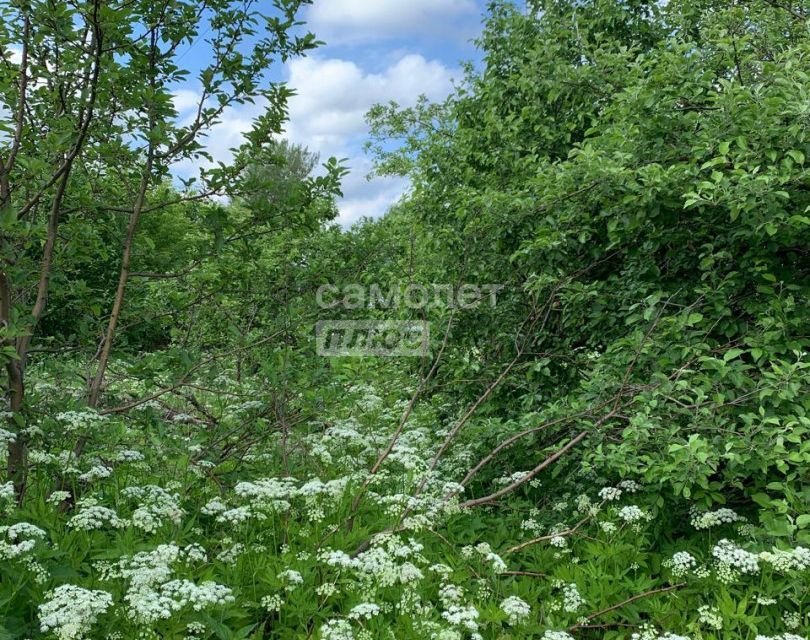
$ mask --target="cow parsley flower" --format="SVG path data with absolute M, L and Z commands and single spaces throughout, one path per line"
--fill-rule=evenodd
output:
M 87 410 L 83 411 L 69 411 L 56 414 L 55 419 L 63 424 L 64 429 L 69 432 L 76 432 L 78 431 L 85 432 L 99 425 L 106 420 L 106 417 L 92 410 Z
M 712 548 L 712 554 L 716 559 L 718 563 L 718 575 L 725 582 L 732 582 L 736 577 L 735 573 L 750 574 L 756 574 L 759 570 L 758 559 L 756 555 L 738 547 L 730 541 L 726 539 L 722 539 Z
M 634 493 L 640 490 L 641 486 L 637 482 L 633 480 L 627 479 L 628 480 L 623 480 L 618 483 L 618 488 L 629 493 Z
M 260 479 L 253 482 L 238 482 L 234 488 L 235 493 L 242 498 L 248 499 L 253 508 L 274 511 L 285 511 L 290 508 L 292 500 L 296 491 L 295 485 L 296 481 L 292 478 L 286 477 L 282 478 L 272 478 Z
M 137 462 L 145 460 L 144 455 L 139 452 L 135 450 L 121 450 L 115 454 L 114 460 L 120 463 L 131 462 Z
M 188 635 L 193 637 L 203 635 L 207 630 L 206 625 L 200 622 L 192 622 L 186 625 L 186 632 Z
M 214 515 L 226 511 L 228 508 L 226 504 L 218 498 L 216 498 L 211 500 L 201 507 L 200 511 L 205 515 Z
M 333 619 L 327 621 L 320 629 L 320 636 L 322 640 L 354 640 L 354 635 L 350 624 L 347 620 L 337 619 Z
M 180 499 L 178 495 L 155 485 L 149 485 L 141 487 L 126 487 L 122 492 L 125 496 L 139 500 L 140 504 L 133 513 L 131 519 L 134 526 L 148 533 L 154 533 L 165 523 L 180 524 L 184 512 L 179 503 Z
M 453 571 L 450 567 L 445 564 L 437 563 L 438 564 L 433 564 L 428 567 L 428 570 L 435 573 L 443 578 L 447 578 Z
M 217 516 L 216 521 L 220 523 L 227 523 L 231 525 L 236 525 L 248 521 L 253 515 L 250 507 L 242 506 L 223 511 Z M 259 514 L 261 520 L 264 518 L 264 514 Z
M 663 565 L 669 567 L 674 577 L 682 577 L 689 573 L 689 571 L 696 567 L 697 563 L 694 557 L 689 553 L 685 551 L 675 552 L 671 558 L 664 561 Z
M 647 517 L 645 513 L 637 505 L 628 505 L 621 508 L 618 513 L 619 517 L 626 522 L 631 523 L 635 523 Z
M 280 595 L 276 594 L 266 596 L 262 597 L 260 602 L 262 607 L 267 611 L 271 613 L 280 611 L 281 607 L 283 606 L 284 602 Z
M 581 606 L 585 604 L 585 600 L 581 596 L 575 583 L 568 583 L 563 586 L 563 610 L 570 613 L 577 611 Z
M 70 498 L 72 494 L 68 491 L 61 490 L 57 490 L 52 492 L 49 496 L 46 501 L 50 504 L 55 505 L 59 505 Z
M 492 551 L 490 545 L 486 541 L 478 544 L 474 547 L 475 551 L 479 553 L 483 558 L 487 562 L 491 565 L 495 573 L 502 573 L 507 570 L 507 565 L 499 555 Z
M 209 581 L 205 581 L 198 585 L 188 580 L 173 580 L 161 585 L 160 592 L 162 597 L 171 599 L 173 611 L 188 607 L 195 611 L 200 611 L 214 605 L 222 605 L 234 601 L 231 588 Z
M 460 602 L 464 595 L 462 587 L 452 584 L 444 584 L 439 590 L 439 599 L 445 606 L 449 606 L 451 604 L 456 604 Z
M 801 616 L 800 612 L 790 611 L 783 612 L 781 617 L 784 624 L 788 629 L 797 629 L 801 624 Z
M 691 524 L 695 529 L 700 530 L 706 529 L 733 522 L 743 521 L 746 519 L 736 514 L 733 510 L 726 508 L 721 508 L 714 511 L 710 511 L 699 513 L 694 513 L 691 519 Z
M 599 523 L 599 525 L 603 532 L 609 534 L 614 533 L 617 529 L 617 525 L 613 522 L 607 521 L 603 521 Z
M 717 608 L 706 605 L 703 605 L 698 608 L 698 621 L 715 630 L 721 630 L 723 625 L 723 620 L 722 616 Z
M 691 638 L 666 632 L 659 633 L 653 626 L 646 624 L 641 627 L 641 633 L 636 632 L 631 635 L 631 640 L 689 640 Z
M 15 491 L 13 481 L 9 481 L 0 485 L 0 501 L 10 501 L 14 499 L 15 495 Z
M 11 540 L 37 538 L 42 539 L 46 537 L 46 532 L 40 528 L 32 524 L 25 522 L 20 522 L 5 528 L 7 537 Z
M 789 571 L 802 571 L 810 567 L 810 549 L 802 547 L 796 547 L 795 549 L 786 551 L 784 550 L 774 549 L 770 552 L 765 551 L 758 553 L 758 558 L 762 561 L 770 565 L 777 571 L 781 573 L 785 573 Z
M 527 619 L 531 612 L 531 607 L 523 600 L 516 596 L 510 596 L 503 600 L 499 605 L 501 610 L 507 615 L 509 624 L 513 626 L 520 624 Z
M 601 489 L 599 493 L 599 497 L 604 501 L 615 501 L 619 499 L 622 494 L 622 490 L 618 488 L 614 487 L 606 487 Z
M 79 475 L 78 479 L 83 482 L 88 482 L 109 477 L 112 473 L 112 469 L 102 464 L 96 464 L 92 468 L 86 472 Z
M 59 640 L 80 640 L 86 636 L 101 614 L 105 612 L 113 603 L 112 595 L 105 591 L 95 590 L 89 590 L 73 585 L 60 585 L 49 594 L 49 599 L 39 606 L 40 629 L 44 633 L 53 632 Z
M 292 570 L 285 570 L 277 575 L 278 579 L 285 583 L 285 589 L 288 591 L 292 591 L 299 585 L 303 584 L 304 580 L 302 576 L 298 571 Z
M 361 620 L 369 620 L 380 613 L 380 607 L 374 603 L 362 603 L 352 608 L 348 614 L 348 619 Z
M 326 582 L 316 587 L 316 594 L 324 598 L 328 598 L 337 593 L 339 593 L 339 589 L 337 585 L 330 582 Z
M 203 547 L 196 543 L 192 543 L 183 548 L 183 554 L 187 562 L 206 562 L 208 558 L 207 553 Z
M 403 584 L 415 583 L 421 581 L 424 577 L 423 572 L 411 562 L 406 562 L 400 566 L 400 582 Z
M 5 559 L 21 559 L 26 562 L 25 556 L 35 549 L 37 541 L 46 537 L 46 532 L 30 523 L 23 522 L 13 525 L 0 527 L 0 534 L 4 534 L 3 538 L 0 538 L 0 558 Z
M 479 616 L 478 610 L 472 605 L 465 606 L 461 605 L 450 605 L 442 614 L 443 618 L 452 625 L 460 627 L 470 631 L 478 631 L 478 626 L 477 620 Z
M 121 528 L 126 526 L 127 522 L 119 517 L 117 513 L 112 509 L 95 504 L 85 503 L 77 513 L 67 521 L 67 526 L 72 528 L 86 531 L 104 528 L 106 526 L 113 528 Z
M 232 565 L 236 563 L 239 556 L 245 552 L 245 545 L 238 542 L 227 547 L 216 556 L 216 559 L 226 564 Z
M 171 579 L 173 572 L 172 566 L 181 558 L 181 549 L 174 544 L 160 545 L 150 552 L 143 552 L 120 559 L 116 575 L 129 580 L 129 586 L 124 598 L 128 605 L 128 616 L 139 624 L 151 624 L 162 619 L 168 619 L 176 612 L 186 608 L 199 611 L 215 605 L 222 605 L 234 600 L 231 589 L 225 586 L 209 581 L 198 584 L 182 579 Z
M 343 551 L 339 550 L 324 550 L 318 555 L 318 559 L 330 566 L 340 567 L 345 568 L 352 567 L 357 565 L 356 561 Z

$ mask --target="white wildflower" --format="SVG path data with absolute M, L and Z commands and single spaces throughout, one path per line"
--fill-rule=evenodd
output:
M 276 594 L 266 596 L 262 597 L 261 602 L 261 606 L 267 611 L 271 613 L 280 611 L 284 603 L 284 601 L 280 595 Z
M 698 608 L 698 621 L 710 628 L 716 630 L 722 629 L 723 624 L 723 620 L 722 616 L 717 608 L 706 605 L 703 605 Z
M 527 619 L 531 612 L 531 607 L 523 600 L 516 596 L 510 596 L 502 601 L 499 606 L 502 611 L 507 615 L 509 624 L 513 626 L 520 624 Z
M 106 526 L 113 528 L 120 528 L 126 526 L 127 522 L 119 517 L 115 511 L 109 508 L 93 504 L 86 504 L 72 517 L 67 521 L 67 526 L 72 528 L 86 531 L 104 528 Z
M 712 554 L 716 559 L 718 563 L 718 571 L 720 578 L 727 582 L 734 579 L 734 573 L 738 572 L 744 574 L 756 574 L 759 570 L 758 559 L 756 555 L 738 547 L 730 541 L 726 539 L 722 539 L 712 548 Z
M 581 596 L 575 583 L 564 583 L 562 586 L 562 593 L 563 591 L 561 606 L 564 611 L 570 613 L 576 612 L 579 608 L 585 604 L 585 600 Z
M 91 469 L 84 473 L 79 475 L 78 479 L 83 482 L 88 482 L 109 477 L 112 473 L 112 469 L 104 465 L 98 464 L 92 467 Z
M 354 635 L 350 624 L 347 620 L 337 619 L 333 619 L 327 621 L 320 629 L 320 634 L 321 640 L 354 640 Z
M 347 617 L 356 620 L 369 620 L 380 613 L 380 608 L 377 604 L 371 603 L 362 603 L 357 605 L 351 609 Z
M 645 513 L 636 505 L 628 505 L 621 508 L 618 514 L 621 519 L 629 523 L 634 523 L 640 521 L 646 517 Z
M 762 561 L 771 565 L 777 572 L 784 573 L 790 571 L 802 571 L 810 567 L 810 549 L 802 547 L 797 547 L 792 550 L 784 550 L 774 549 L 770 552 L 763 551 L 758 554 L 758 558 Z
M 618 488 L 614 487 L 606 487 L 601 489 L 599 493 L 599 497 L 604 501 L 615 501 L 619 499 L 622 494 L 622 490 Z
M 50 504 L 55 505 L 59 505 L 61 504 L 70 498 L 72 494 L 68 491 L 61 490 L 57 490 L 52 492 L 49 496 L 46 501 Z
M 691 521 L 691 525 L 698 530 L 706 529 L 728 523 L 736 522 L 746 520 L 741 516 L 737 515 L 733 510 L 726 508 L 721 508 L 716 510 L 693 514 Z
M 292 570 L 285 570 L 277 575 L 277 578 L 283 582 L 287 591 L 292 591 L 299 585 L 303 584 L 304 580 L 302 576 L 298 571 Z
M 675 552 L 670 559 L 668 559 L 663 562 L 664 566 L 669 567 L 674 577 L 683 577 L 698 565 L 694 557 L 689 553 L 685 551 Z
M 73 585 L 59 585 L 49 595 L 49 599 L 39 606 L 39 617 L 41 631 L 45 633 L 50 632 L 54 633 L 59 640 L 80 640 L 86 636 L 99 617 L 112 605 L 113 600 L 111 594 L 104 591 L 94 590 L 89 590 Z
M 13 481 L 9 481 L 0 485 L 0 501 L 12 501 L 15 497 L 15 491 Z

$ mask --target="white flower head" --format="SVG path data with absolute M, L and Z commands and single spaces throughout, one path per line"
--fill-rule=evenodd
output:
M 39 617 L 41 631 L 45 633 L 50 632 L 54 633 L 59 640 L 80 640 L 86 637 L 97 620 L 113 603 L 112 595 L 105 591 L 89 590 L 73 585 L 62 585 L 53 590 L 48 600 L 39 606 Z

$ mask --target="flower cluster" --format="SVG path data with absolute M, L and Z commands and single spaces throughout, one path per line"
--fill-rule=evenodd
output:
M 348 618 L 355 620 L 369 620 L 380 613 L 380 608 L 377 604 L 371 603 L 361 603 L 352 608 L 348 614 Z
M 635 523 L 648 517 L 637 505 L 628 505 L 623 507 L 618 511 L 619 518 L 628 523 Z
M 675 552 L 672 557 L 664 561 L 663 564 L 671 570 L 674 577 L 682 577 L 686 575 L 697 566 L 697 562 L 691 554 L 685 551 Z
M 716 559 L 718 576 L 723 582 L 732 582 L 736 579 L 738 574 L 754 574 L 759 572 L 758 556 L 737 546 L 732 542 L 727 539 L 721 539 L 712 549 L 712 556 Z
M 509 624 L 513 626 L 520 624 L 526 620 L 531 612 L 531 607 L 523 600 L 516 596 L 510 596 L 500 603 L 500 608 L 507 616 Z
M 137 499 L 140 504 L 131 515 L 132 525 L 148 533 L 155 533 L 163 523 L 171 522 L 176 525 L 181 522 L 183 511 L 179 504 L 179 496 L 155 485 L 149 485 L 141 487 L 132 486 L 124 489 L 122 493 L 127 497 Z
M 716 607 L 711 607 L 708 605 L 701 605 L 698 609 L 698 620 L 709 628 L 711 629 L 718 630 L 722 629 L 723 625 L 723 619 Z
M 758 554 L 759 560 L 771 565 L 777 572 L 784 573 L 791 571 L 802 571 L 810 568 L 810 549 L 802 547 L 796 547 L 795 549 L 789 550 L 784 550 L 774 549 L 770 552 L 764 551 Z
M 320 636 L 322 640 L 354 640 L 354 636 L 351 625 L 348 621 L 340 619 L 333 619 L 327 621 L 320 629 Z
M 745 518 L 736 514 L 733 510 L 726 508 L 721 508 L 713 511 L 699 512 L 692 513 L 691 524 L 695 529 L 700 530 L 706 529 L 729 523 L 744 521 Z
M 47 535 L 45 531 L 34 525 L 26 522 L 22 522 L 9 526 L 4 526 L 0 527 L 0 559 L 4 559 L 8 560 L 22 558 L 34 550 L 38 540 L 44 539 Z
M 599 497 L 604 501 L 616 501 L 620 498 L 622 494 L 622 489 L 615 487 L 605 487 L 599 491 Z
M 39 617 L 41 631 L 45 633 L 50 632 L 54 633 L 59 640 L 80 640 L 86 637 L 100 615 L 106 612 L 113 602 L 112 595 L 105 591 L 85 589 L 74 585 L 61 585 L 51 592 L 47 600 L 39 606 Z
M 140 624 L 151 624 L 162 619 L 168 619 L 176 612 L 186 608 L 199 611 L 215 605 L 223 605 L 234 600 L 231 588 L 209 581 L 205 581 L 198 585 L 186 579 L 172 579 L 173 567 L 183 556 L 183 550 L 173 544 L 161 545 L 148 552 L 141 552 L 131 557 L 123 557 L 109 573 L 108 578 L 119 577 L 129 581 L 129 586 L 125 594 L 124 599 L 128 606 L 128 615 L 134 621 Z
M 80 510 L 68 520 L 67 525 L 72 528 L 87 531 L 108 527 L 113 528 L 120 528 L 127 525 L 127 521 L 119 517 L 115 510 L 99 505 L 92 500 L 86 500 L 79 504 Z
M 91 410 L 85 410 L 83 411 L 68 411 L 59 413 L 55 415 L 55 419 L 60 422 L 65 430 L 69 432 L 80 432 L 85 433 L 91 429 L 98 426 L 104 422 L 105 416 Z

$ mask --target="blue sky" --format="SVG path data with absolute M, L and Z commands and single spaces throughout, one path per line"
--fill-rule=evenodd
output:
M 281 71 L 281 76 L 298 93 L 289 103 L 290 119 L 284 136 L 321 154 L 322 161 L 333 155 L 346 160 L 351 173 L 343 181 L 344 198 L 339 202 L 339 223 L 346 227 L 364 216 L 379 217 L 399 198 L 407 186 L 404 180 L 393 178 L 366 179 L 371 162 L 361 149 L 368 136 L 363 114 L 374 104 L 391 100 L 410 106 L 421 93 L 436 101 L 450 93 L 453 79 L 461 78 L 460 62 L 478 57 L 471 40 L 479 34 L 485 6 L 484 0 L 317 0 L 303 12 L 308 29 L 326 43 L 306 57 L 289 61 Z M 208 137 L 207 146 L 216 160 L 228 160 L 228 149 L 239 145 L 242 132 L 248 129 L 260 106 L 247 105 L 229 110 Z M 180 113 L 193 105 L 196 94 L 193 87 L 178 90 L 175 101 Z M 191 166 L 177 168 L 180 173 L 197 173 Z M 184 60 L 185 64 L 194 67 L 194 61 Z

